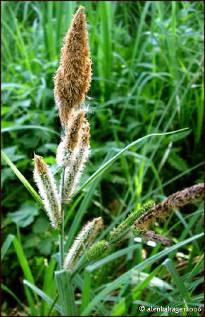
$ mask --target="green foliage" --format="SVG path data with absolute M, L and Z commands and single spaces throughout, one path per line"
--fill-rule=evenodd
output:
M 54 278 L 57 255 L 57 233 L 51 232 L 45 213 L 41 210 L 42 202 L 34 187 L 32 159 L 34 152 L 43 156 L 58 178 L 59 174 L 55 159 L 56 149 L 60 139 L 60 125 L 53 97 L 53 77 L 58 65 L 59 54 L 64 34 L 77 7 L 81 4 L 86 7 L 91 53 L 93 61 L 93 82 L 86 103 L 90 106 L 89 119 L 91 123 L 91 157 L 78 191 L 71 205 L 65 209 L 66 244 L 65 251 L 69 249 L 82 225 L 92 218 L 102 216 L 106 225 L 97 242 L 102 240 L 129 215 L 150 199 L 161 201 L 165 196 L 201 181 L 203 113 L 204 85 L 202 75 L 203 35 L 203 3 L 199 1 L 191 2 L 158 1 L 134 2 L 50 1 L 45 2 L 31 1 L 3 1 L 1 5 L 2 11 L 2 153 L 3 221 L 2 253 L 4 286 L 2 290 L 4 300 L 2 310 L 5 315 L 11 315 L 13 308 L 33 316 L 50 316 L 62 313 Z M 203 300 L 201 284 L 203 264 L 201 235 L 203 207 L 199 204 L 175 211 L 163 225 L 155 224 L 156 232 L 164 236 L 172 237 L 176 244 L 164 250 L 158 245 L 154 247 L 130 240 L 101 259 L 85 266 L 82 257 L 72 280 L 75 291 L 78 295 L 76 303 L 82 315 L 114 315 L 147 316 L 146 312 L 139 312 L 139 305 L 152 306 L 200 307 Z M 171 287 L 160 288 L 157 278 Z M 168 134 L 181 129 L 181 133 Z M 140 276 L 136 283 L 136 275 Z
M 24 228 L 25 227 L 29 225 L 33 222 L 35 216 L 38 215 L 38 210 L 37 206 L 34 205 L 32 200 L 31 202 L 28 201 L 24 203 L 23 204 L 18 211 L 10 213 L 8 213 L 8 219 L 10 219 L 20 227 Z

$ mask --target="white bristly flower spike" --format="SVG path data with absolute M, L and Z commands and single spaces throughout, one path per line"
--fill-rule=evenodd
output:
M 88 159 L 90 150 L 90 145 L 89 140 L 90 134 L 90 130 L 88 121 L 85 119 L 81 130 L 80 137 L 81 138 L 79 143 L 77 147 L 76 146 L 75 156 L 73 156 L 69 166 L 65 168 L 64 186 L 63 197 L 63 201 L 66 202 L 70 201 L 70 200 L 76 189 L 81 175 L 85 165 Z
M 83 227 L 78 235 L 75 240 L 72 246 L 66 256 L 64 262 L 64 269 L 68 270 L 72 270 L 77 260 L 85 248 L 89 246 L 94 240 L 98 233 L 103 227 L 103 221 L 101 217 L 98 217 L 89 222 Z
M 80 109 L 81 110 L 71 110 L 71 114 L 67 123 L 65 135 L 62 140 L 58 147 L 56 156 L 57 164 L 62 167 L 66 167 L 71 165 L 72 163 L 72 158 L 76 148 L 79 141 L 80 132 L 85 116 L 85 114 L 84 110 Z
M 44 204 L 44 207 L 46 211 L 50 221 L 53 228 L 58 228 L 58 227 L 61 222 L 61 214 L 60 199 L 55 182 L 55 180 L 49 168 L 41 156 L 35 155 L 34 156 L 34 179 L 39 190 L 39 192 Z

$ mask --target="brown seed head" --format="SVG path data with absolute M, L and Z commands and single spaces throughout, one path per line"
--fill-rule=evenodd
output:
M 90 127 L 89 123 L 85 117 L 83 126 L 82 131 L 82 146 L 85 147 L 89 147 L 90 133 Z
M 89 245 L 92 241 L 93 243 L 93 241 L 100 230 L 102 230 L 104 225 L 102 217 L 98 217 L 98 218 L 93 219 L 92 223 L 93 225 L 93 230 L 90 234 L 87 241 Z
M 64 44 L 61 50 L 60 65 L 56 73 L 54 80 L 55 87 L 54 92 L 56 102 L 58 106 L 61 123 L 64 126 L 66 126 L 69 115 L 72 108 L 78 108 L 84 102 L 85 96 L 90 87 L 91 77 L 91 63 L 86 23 L 86 19 L 83 7 L 80 7 L 74 16 L 70 28 L 65 36 L 64 40 Z
M 137 219 L 135 223 L 135 226 L 137 229 L 144 230 L 150 226 L 156 219 L 162 219 L 166 217 L 173 208 L 177 208 L 182 207 L 188 204 L 193 202 L 198 199 L 203 199 L 204 197 L 204 192 L 205 188 L 203 183 L 199 183 L 190 187 L 183 189 L 185 190 L 179 191 L 169 196 L 164 200 L 160 203 L 156 205 L 149 210 Z
M 42 157 L 35 154 L 34 155 L 34 166 L 36 170 L 37 170 L 39 174 L 43 174 L 43 173 L 47 172 L 48 169 L 47 166 Z
M 68 123 L 66 133 L 64 143 L 65 141 L 65 145 L 69 150 L 73 151 L 77 144 L 79 139 L 80 131 L 82 127 L 85 116 L 85 115 L 84 111 L 78 111 L 80 112 L 75 113 L 77 112 L 72 113 Z

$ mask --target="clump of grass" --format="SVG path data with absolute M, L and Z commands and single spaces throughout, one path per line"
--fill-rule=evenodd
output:
M 57 164 L 62 167 L 61 188 L 55 196 L 60 198 L 54 205 L 54 186 L 50 180 L 53 176 L 48 176 L 48 168 L 39 157 L 35 156 L 35 178 L 39 187 L 41 196 L 49 202 L 49 208 L 46 207 L 53 226 L 57 228 L 59 223 L 60 240 L 59 245 L 60 265 L 59 267 L 62 272 L 56 272 L 57 285 L 63 313 L 72 315 L 76 314 L 75 294 L 72 284 L 68 287 L 68 283 L 72 283 L 72 273 L 73 275 L 82 255 L 84 255 L 86 262 L 96 260 L 105 253 L 109 253 L 113 246 L 118 246 L 121 241 L 131 232 L 140 234 L 145 239 L 150 239 L 161 243 L 168 246 L 171 242 L 166 238 L 147 230 L 148 225 L 154 222 L 156 218 L 164 216 L 171 208 L 183 206 L 191 202 L 197 198 L 201 198 L 204 187 L 202 183 L 172 195 L 163 202 L 155 206 L 154 202 L 149 202 L 145 204 L 139 209 L 130 213 L 122 222 L 109 233 L 107 239 L 100 240 L 95 242 L 96 237 L 103 228 L 103 221 L 101 217 L 89 221 L 80 231 L 67 253 L 64 256 L 64 206 L 65 202 L 70 202 L 72 196 L 76 189 L 78 181 L 88 157 L 90 143 L 89 122 L 87 121 L 85 111 L 82 105 L 91 80 L 90 61 L 88 46 L 84 11 L 82 6 L 74 16 L 71 27 L 66 36 L 61 54 L 61 63 L 54 80 L 55 84 L 54 94 L 58 106 L 61 123 L 64 129 L 64 135 L 57 151 Z M 63 281 L 63 276 L 67 276 L 65 272 L 68 272 L 67 286 L 69 291 L 70 303 L 68 306 L 64 294 L 66 285 Z M 56 211 L 56 206 L 60 206 L 60 213 Z M 76 73 L 73 72 L 77 69 Z

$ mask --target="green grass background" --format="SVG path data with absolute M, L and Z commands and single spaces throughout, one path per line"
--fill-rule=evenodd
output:
M 53 233 L 36 194 L 32 173 L 34 152 L 43 156 L 48 164 L 52 164 L 53 173 L 58 173 L 55 158 L 56 149 L 60 139 L 60 124 L 53 96 L 53 76 L 57 68 L 63 37 L 69 26 L 73 13 L 80 4 L 86 7 L 91 54 L 93 62 L 93 80 L 86 103 L 90 110 L 88 115 L 91 126 L 91 157 L 82 178 L 80 189 L 66 212 L 66 247 L 70 246 L 77 232 L 86 221 L 97 216 L 103 216 L 106 226 L 101 238 L 130 212 L 149 199 L 160 201 L 169 194 L 202 181 L 203 87 L 203 5 L 202 1 L 186 2 L 164 1 L 112 2 L 66 1 L 62 2 L 52 1 L 39 2 L 35 1 L 2 1 L 2 147 L 4 151 L 2 176 L 3 200 L 2 238 L 3 280 L 3 313 L 8 316 L 14 308 L 30 315 L 48 316 L 50 306 L 39 294 L 34 296 L 32 292 L 22 281 L 24 279 L 43 290 L 51 299 L 57 294 L 52 272 L 56 267 L 57 235 Z M 168 316 L 173 314 L 140 312 L 138 308 L 141 303 L 148 306 L 199 307 L 202 302 L 202 271 L 203 267 L 202 242 L 198 235 L 202 230 L 202 204 L 196 204 L 173 212 L 165 223 L 157 223 L 154 227 L 155 231 L 171 238 L 177 246 L 162 256 L 164 248 L 159 245 L 152 247 L 130 240 L 102 262 L 85 269 L 76 276 L 78 299 L 82 315 L 131 316 Z M 131 142 L 148 134 L 167 132 L 189 127 L 190 131 L 176 136 L 152 137 L 129 149 L 105 170 L 105 163 Z M 85 180 L 100 168 L 104 169 L 90 183 Z M 191 312 L 194 317 L 200 314 Z M 57 314 L 54 309 L 50 314 Z

